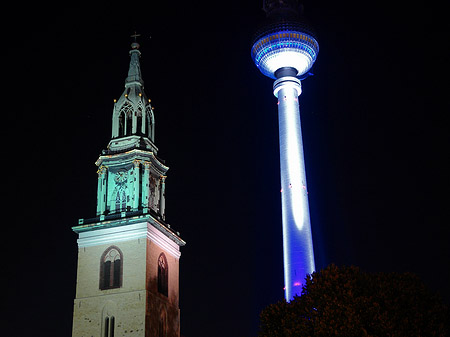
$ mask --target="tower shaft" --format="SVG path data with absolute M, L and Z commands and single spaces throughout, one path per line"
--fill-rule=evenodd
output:
M 280 157 L 280 167 L 282 203 L 283 250 L 284 258 L 285 297 L 288 302 L 296 295 L 300 295 L 307 275 L 312 273 L 315 269 L 305 170 L 298 97 L 301 93 L 301 83 L 299 78 L 306 78 L 317 57 L 319 50 L 319 46 L 312 28 L 307 24 L 297 0 L 263 0 L 263 7 L 268 16 L 266 26 L 256 34 L 251 51 L 253 62 L 265 76 L 276 79 L 273 86 L 274 94 L 278 99 Z
M 291 300 L 294 295 L 300 295 L 307 274 L 311 274 L 315 268 L 309 211 L 305 170 L 298 98 L 301 92 L 301 81 L 291 76 L 284 76 L 274 82 L 274 94 L 278 99 L 279 133 L 280 155 L 280 164 L 282 208 L 283 242 L 284 264 L 285 296 L 286 300 Z

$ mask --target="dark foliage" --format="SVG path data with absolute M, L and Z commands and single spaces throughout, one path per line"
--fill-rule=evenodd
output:
M 339 267 L 331 265 L 325 269 L 308 276 L 301 296 L 296 296 L 289 304 L 284 300 L 266 307 L 261 314 L 261 327 L 259 336 L 395 336 L 448 336 L 448 310 L 439 297 L 431 293 L 416 275 L 408 273 L 366 273 L 355 267 Z

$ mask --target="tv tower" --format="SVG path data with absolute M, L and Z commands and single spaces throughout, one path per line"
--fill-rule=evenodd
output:
M 301 93 L 301 80 L 308 76 L 308 72 L 316 60 L 319 49 L 318 43 L 310 27 L 305 23 L 297 0 L 264 0 L 263 8 L 267 15 L 267 24 L 257 34 L 251 50 L 252 58 L 255 64 L 264 75 L 274 79 L 273 92 L 278 100 L 281 187 L 285 296 L 287 301 L 292 300 L 295 295 L 300 295 L 307 274 L 311 274 L 315 269 L 305 170 L 298 97 Z

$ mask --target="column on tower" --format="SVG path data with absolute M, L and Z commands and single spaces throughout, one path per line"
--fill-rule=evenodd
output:
M 146 132 L 146 124 L 147 126 L 146 119 L 146 115 L 147 115 L 145 107 L 143 107 L 140 112 L 141 114 L 141 121 L 140 130 L 138 130 L 139 133 L 143 135 L 148 135 L 148 132 Z
M 105 213 L 106 198 L 107 184 L 106 180 L 107 178 L 107 170 L 106 166 L 101 165 L 97 172 L 98 176 L 97 202 L 97 215 L 100 215 Z
M 148 210 L 149 204 L 149 195 L 150 189 L 149 185 L 150 179 L 150 168 L 151 164 L 148 160 L 143 162 L 144 170 L 142 185 L 142 206 L 144 210 Z
M 165 182 L 166 176 L 161 176 L 160 179 L 160 194 L 159 198 L 160 204 L 160 213 L 163 219 L 165 220 Z
M 135 159 L 133 162 L 134 166 L 133 172 L 134 178 L 133 198 L 133 202 L 132 206 L 133 210 L 138 210 L 139 206 L 140 192 L 140 160 Z

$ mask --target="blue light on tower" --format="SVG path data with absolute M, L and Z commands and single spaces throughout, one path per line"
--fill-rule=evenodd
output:
M 285 293 L 285 297 L 288 302 L 296 295 L 300 295 L 307 274 L 311 274 L 315 269 L 308 201 L 308 196 L 304 160 L 298 97 L 301 93 L 301 78 L 306 76 L 317 58 L 319 46 L 310 28 L 298 14 L 299 6 L 297 0 L 264 0 L 264 8 L 268 18 L 268 23 L 256 36 L 251 52 L 254 63 L 264 75 L 274 79 L 273 92 L 278 101 L 280 160 L 283 240 Z

